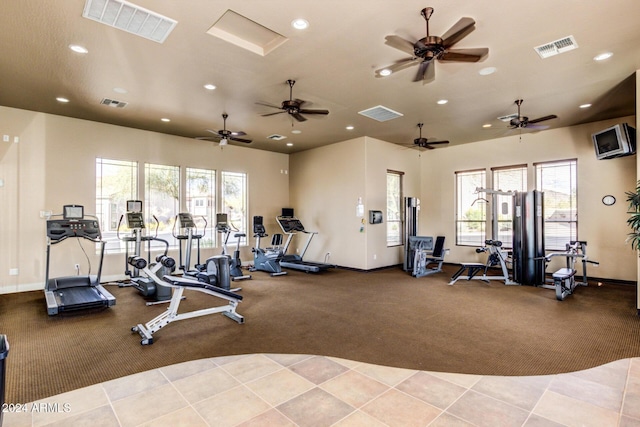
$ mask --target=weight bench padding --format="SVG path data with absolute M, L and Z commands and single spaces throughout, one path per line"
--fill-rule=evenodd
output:
M 570 278 L 575 275 L 576 271 L 576 270 L 571 269 L 567 268 L 561 268 L 552 274 L 553 279 L 561 280 L 565 280 Z
M 165 275 L 163 279 L 172 284 L 176 286 L 181 286 L 187 288 L 201 288 L 206 289 L 210 291 L 216 292 L 229 297 L 234 298 L 238 300 L 242 300 L 244 298 L 240 295 L 215 286 L 201 282 L 175 276 Z
M 463 274 L 465 270 L 468 270 L 467 280 L 471 280 L 477 273 L 485 268 L 485 264 L 479 263 L 462 263 L 460 269 L 452 276 L 452 280 L 456 279 Z

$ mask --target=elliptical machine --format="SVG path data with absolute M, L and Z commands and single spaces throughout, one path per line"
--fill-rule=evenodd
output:
M 151 277 L 147 275 L 141 275 L 140 272 L 143 268 L 142 264 L 157 268 L 153 271 L 161 277 L 170 274 L 174 270 L 174 265 L 166 264 L 158 262 L 157 266 L 150 263 L 151 241 L 155 240 L 163 243 L 165 247 L 163 254 L 159 258 L 166 257 L 168 252 L 169 242 L 163 239 L 157 238 L 157 231 L 159 224 L 158 220 L 154 217 L 156 224 L 156 236 L 145 235 L 144 231 L 146 227 L 142 211 L 142 202 L 138 200 L 131 200 L 127 202 L 127 210 L 126 214 L 120 217 L 117 230 L 117 235 L 119 239 L 125 243 L 125 275 L 130 276 L 130 285 L 137 289 L 140 294 L 157 302 L 165 302 L 171 300 L 171 288 L 160 285 Z M 131 232 L 130 236 L 120 236 L 120 228 L 122 221 L 126 217 L 127 225 Z M 147 242 L 147 260 L 141 257 L 142 246 L 142 242 Z M 132 242 L 134 247 L 132 256 L 129 253 L 129 244 Z M 129 269 L 130 265 L 133 269 Z M 149 305 L 154 303 L 146 303 Z
M 260 239 L 268 236 L 265 229 L 262 216 L 253 216 L 253 230 L 256 241 L 256 246 L 251 250 L 254 254 L 254 264 L 250 271 L 256 271 L 256 270 L 268 272 L 272 276 L 285 275 L 288 273 L 283 271 L 279 263 L 283 255 L 281 246 L 282 242 L 282 234 L 274 234 L 271 241 L 272 246 L 264 249 L 260 247 Z
M 225 213 L 218 213 L 216 216 L 216 231 L 224 235 L 222 246 L 222 254 L 230 258 L 230 273 L 232 281 L 251 279 L 251 275 L 245 275 L 242 270 L 242 262 L 240 258 L 240 242 L 241 238 L 246 236 L 246 234 L 241 232 L 237 229 L 232 227 L 228 221 L 228 215 Z M 236 248 L 232 257 L 228 253 L 227 244 L 232 230 L 235 231 L 234 236 L 236 239 Z
M 202 217 L 204 224 L 203 232 L 198 235 L 197 227 L 192 214 L 187 212 L 183 212 L 178 214 L 175 219 L 172 234 L 179 244 L 179 259 L 181 264 L 178 269 L 182 270 L 184 275 L 196 277 L 195 276 L 206 269 L 206 265 L 201 264 L 200 259 L 200 241 L 204 236 L 207 224 L 206 218 Z M 196 247 L 197 259 L 193 269 L 191 269 L 191 258 L 193 243 L 194 239 L 196 242 Z M 176 233 L 176 225 L 179 229 L 185 231 Z M 183 241 L 186 241 L 183 259 Z

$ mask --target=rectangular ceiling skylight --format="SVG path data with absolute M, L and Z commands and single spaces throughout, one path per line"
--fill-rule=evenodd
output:
M 177 21 L 135 5 L 124 0 L 86 0 L 85 6 L 82 16 L 84 17 L 104 24 L 154 41 L 162 44 L 176 25 Z
M 265 56 L 288 40 L 287 38 L 258 23 L 251 20 L 231 10 L 227 10 L 213 25 L 206 33 L 216 37 L 260 55 Z
M 382 122 L 397 118 L 404 115 L 381 105 L 379 105 L 359 112 L 357 113 L 378 121 Z

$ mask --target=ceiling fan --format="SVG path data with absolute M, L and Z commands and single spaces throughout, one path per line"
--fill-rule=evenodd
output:
M 290 79 L 286 81 L 290 87 L 290 99 L 282 102 L 281 107 L 261 102 L 257 102 L 256 104 L 278 109 L 283 110 L 278 112 L 263 114 L 261 116 L 271 116 L 276 114 L 287 113 L 300 122 L 308 120 L 302 115 L 329 115 L 329 110 L 311 109 L 302 108 L 306 101 L 298 99 L 293 99 L 292 95 L 292 91 L 295 81 Z
M 222 114 L 223 120 L 223 129 L 218 131 L 207 129 L 205 130 L 213 134 L 213 136 L 198 137 L 195 139 L 202 140 L 219 140 L 219 145 L 222 146 L 227 145 L 229 141 L 233 141 L 245 143 L 251 143 L 252 141 L 248 139 L 239 138 L 239 136 L 243 136 L 247 133 L 240 131 L 231 131 L 226 129 L 226 119 L 228 118 L 228 114 L 224 113 Z
M 390 35 L 385 37 L 385 44 L 400 50 L 412 56 L 407 59 L 401 60 L 387 67 L 382 68 L 375 71 L 376 77 L 383 77 L 411 66 L 419 64 L 419 68 L 413 81 L 421 81 L 425 83 L 435 78 L 435 70 L 431 63 L 436 59 L 440 61 L 477 62 L 484 58 L 488 53 L 488 48 L 449 49 L 475 29 L 475 21 L 471 18 L 463 17 L 441 37 L 429 35 L 429 20 L 435 9 L 429 7 L 422 9 L 421 14 L 426 22 L 426 37 L 415 42 L 411 42 L 396 35 Z
M 432 145 L 441 144 L 447 144 L 450 142 L 448 141 L 433 141 L 429 140 L 426 138 L 422 137 L 422 128 L 424 124 L 422 123 L 418 123 L 417 126 L 419 127 L 420 137 L 413 140 L 413 146 L 416 146 L 420 148 L 432 149 L 437 148 Z
M 511 129 L 523 129 L 523 128 L 540 130 L 548 128 L 549 126 L 536 124 L 544 121 L 557 118 L 557 115 L 550 115 L 530 120 L 527 116 L 522 116 L 520 108 L 523 102 L 522 98 L 515 101 L 518 109 L 517 117 L 512 118 L 509 123 Z

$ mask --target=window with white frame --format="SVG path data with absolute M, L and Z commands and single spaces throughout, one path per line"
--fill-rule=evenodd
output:
M 491 207 L 494 220 L 492 226 L 497 226 L 498 230 L 493 230 L 492 235 L 498 240 L 503 241 L 503 247 L 511 248 L 513 239 L 513 196 L 498 194 L 495 197 L 496 205 Z M 492 168 L 492 184 L 493 190 L 503 192 L 523 192 L 527 191 L 527 165 L 519 165 L 496 168 Z
M 231 233 L 227 243 L 230 245 L 235 245 L 237 240 L 233 235 L 237 232 L 247 234 L 247 173 L 221 171 L 221 209 L 220 213 L 227 213 L 229 225 L 236 231 Z M 247 236 L 241 238 L 240 245 L 246 244 Z
M 486 170 L 478 170 L 455 172 L 456 184 L 456 245 L 465 246 L 483 246 L 486 239 L 487 201 L 484 195 L 477 192 L 477 188 L 485 188 L 486 184 Z
M 215 197 L 216 189 L 216 170 L 191 168 L 187 167 L 186 172 L 185 198 L 187 211 L 191 213 L 197 228 L 197 234 L 204 234 L 200 242 L 200 247 L 214 247 L 216 239 L 215 224 L 215 211 L 216 201 Z
M 387 243 L 387 247 L 402 245 L 403 241 L 402 208 L 402 202 L 403 198 L 402 191 L 402 184 L 403 172 L 387 170 L 387 210 L 386 215 Z
M 165 240 L 172 246 L 177 244 L 172 234 L 176 216 L 179 212 L 180 200 L 180 168 L 177 166 L 173 166 L 145 163 L 145 207 L 144 212 L 147 230 L 147 235 L 152 235 Z M 164 245 L 160 241 L 152 240 L 152 248 L 157 248 L 164 249 Z
M 103 238 L 106 242 L 105 249 L 106 253 L 116 253 L 124 251 L 117 236 L 117 230 L 120 220 L 126 211 L 126 201 L 136 199 L 138 193 L 137 186 L 138 166 L 137 162 L 116 160 L 101 158 L 96 158 L 96 207 L 95 211 L 98 218 Z
M 568 160 L 539 163 L 535 164 L 536 172 L 536 188 L 544 193 L 543 202 L 543 208 L 545 243 L 545 250 L 564 250 L 567 243 L 577 240 L 577 160 Z

